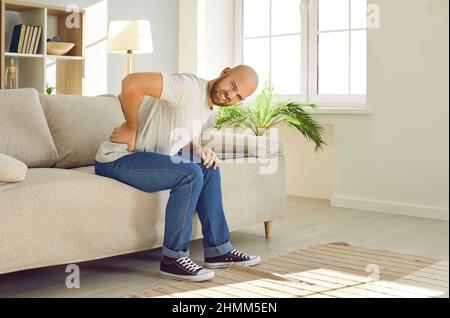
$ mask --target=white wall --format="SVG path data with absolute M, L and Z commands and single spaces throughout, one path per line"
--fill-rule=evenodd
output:
M 234 1 L 230 0 L 180 0 L 179 47 L 179 72 L 190 72 L 207 79 L 213 79 L 219 76 L 222 70 L 228 66 L 234 66 L 235 61 L 234 52 L 235 31 L 234 26 Z
M 199 71 L 199 75 L 208 79 L 213 79 L 219 76 L 223 69 L 228 66 L 233 67 L 235 60 L 234 51 L 235 31 L 234 27 L 224 28 L 225 25 L 230 25 L 234 26 L 234 1 L 226 0 L 199 0 L 205 4 L 205 9 L 206 13 L 204 21 L 204 36 L 203 47 L 204 57 L 200 60 Z M 210 43 L 214 43 L 214 45 L 207 45 Z
M 449 192 L 449 147 L 448 48 L 448 0 L 372 0 L 381 8 L 381 28 L 369 31 L 368 46 L 368 104 L 375 111 L 371 117 L 355 118 L 341 117 L 328 119 L 334 123 L 333 204 L 339 206 L 384 210 L 388 212 L 444 218 L 448 218 Z
M 178 68 L 178 0 L 131 0 L 127 1 L 121 0 L 29 0 L 25 2 L 36 3 L 41 3 L 60 6 L 75 4 L 86 10 L 85 33 L 85 42 L 86 50 L 84 90 L 84 95 L 95 95 L 107 93 L 119 93 L 123 76 L 125 59 L 123 55 L 108 54 L 106 44 L 109 21 L 120 19 L 146 19 L 151 21 L 155 53 L 136 56 L 137 71 L 155 71 L 176 72 Z
M 443 219 L 448 219 L 449 191 L 449 134 L 448 109 L 449 105 L 448 90 L 448 0 L 369 0 L 369 2 L 378 5 L 381 11 L 381 28 L 370 30 L 368 36 L 368 106 L 373 109 L 373 115 L 314 115 L 326 128 L 326 139 L 329 145 L 322 153 L 314 153 L 312 145 L 306 143 L 302 136 L 293 129 L 285 127 L 280 129 L 280 139 L 284 143 L 287 160 L 287 194 L 331 199 L 332 205 L 336 206 Z M 215 60 L 211 65 L 229 64 L 226 56 L 234 55 L 234 40 L 225 48 L 219 37 L 234 28 L 234 20 L 228 20 L 215 24 L 217 38 L 208 38 L 207 46 L 213 51 L 216 46 L 225 51 L 223 60 Z M 180 37 L 193 35 L 180 32 Z M 217 17 L 217 12 L 207 12 Z M 180 47 L 180 56 L 184 53 Z M 189 59 L 195 61 L 195 56 Z
M 324 134 L 327 145 L 319 152 L 315 152 L 315 145 L 307 140 L 295 129 L 282 124 L 276 127 L 279 129 L 279 138 L 283 144 L 287 174 L 287 183 L 286 187 L 288 195 L 324 199 L 329 200 L 332 195 L 332 177 L 333 135 L 333 126 L 329 124 L 324 124 L 325 133 Z
M 178 49 L 179 53 L 178 60 L 178 71 L 181 72 L 197 73 L 198 56 L 197 52 L 198 48 L 198 31 L 197 14 L 198 8 L 197 4 L 198 0 L 179 0 L 179 45 Z

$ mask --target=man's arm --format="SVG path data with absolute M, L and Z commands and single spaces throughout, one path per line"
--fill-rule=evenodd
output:
M 121 98 L 122 108 L 126 121 L 126 122 L 119 127 L 115 128 L 110 138 L 110 141 L 120 143 L 128 143 L 128 151 L 134 151 L 137 134 L 138 118 L 139 110 L 145 96 L 148 96 L 159 99 L 162 93 L 163 82 L 161 73 L 133 73 L 124 78 L 122 82 L 122 91 Z
M 124 78 L 122 82 L 122 104 L 125 118 L 131 127 L 137 127 L 138 112 L 145 96 L 150 96 L 159 99 L 162 93 L 162 88 L 163 82 L 161 73 L 133 73 Z

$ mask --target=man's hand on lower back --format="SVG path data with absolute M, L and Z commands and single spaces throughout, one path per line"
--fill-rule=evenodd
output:
M 120 126 L 114 129 L 110 137 L 111 142 L 128 144 L 128 151 L 132 153 L 135 149 L 135 145 L 137 136 L 137 127 L 132 127 L 127 121 Z

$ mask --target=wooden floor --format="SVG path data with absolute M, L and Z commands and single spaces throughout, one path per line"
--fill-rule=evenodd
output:
M 313 298 L 420 298 L 438 297 L 448 298 L 449 284 L 449 270 L 448 261 L 381 250 L 371 249 L 352 246 L 341 242 L 321 244 L 270 258 L 252 268 L 240 266 L 231 266 L 228 270 L 218 273 L 211 281 L 199 283 L 185 281 L 157 287 L 144 292 L 129 295 L 133 298 L 233 298 L 239 297 L 254 298 L 296 298 L 300 297 Z
M 356 246 L 379 249 L 384 249 L 397 252 L 431 257 L 445 260 L 449 260 L 449 222 L 336 208 L 330 208 L 327 201 L 289 197 L 288 202 L 288 213 L 285 219 L 273 223 L 273 239 L 267 241 L 264 237 L 264 225 L 260 224 L 232 233 L 232 241 L 235 247 L 251 254 L 258 254 L 265 258 L 281 254 L 320 243 L 343 241 Z M 134 292 L 140 292 L 161 285 L 171 284 L 173 281 L 159 277 L 159 269 L 160 249 L 79 264 L 81 272 L 81 289 L 67 289 L 65 285 L 67 274 L 64 266 L 59 266 L 0 275 L 0 297 L 124 297 Z M 201 240 L 192 242 L 191 249 L 192 259 L 202 262 L 202 247 Z

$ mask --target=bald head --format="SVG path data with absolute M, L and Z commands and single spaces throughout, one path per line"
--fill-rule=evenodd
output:
M 242 90 L 246 92 L 248 97 L 254 93 L 258 86 L 258 76 L 255 70 L 252 68 L 246 65 L 240 65 L 231 69 L 230 74 L 231 74 L 239 80 L 242 87 Z
M 229 106 L 241 101 L 250 96 L 255 92 L 258 86 L 258 76 L 254 69 L 246 65 L 240 65 L 233 68 L 227 68 L 223 70 L 219 78 L 213 81 L 212 90 L 211 88 L 210 95 L 211 99 L 216 106 Z

